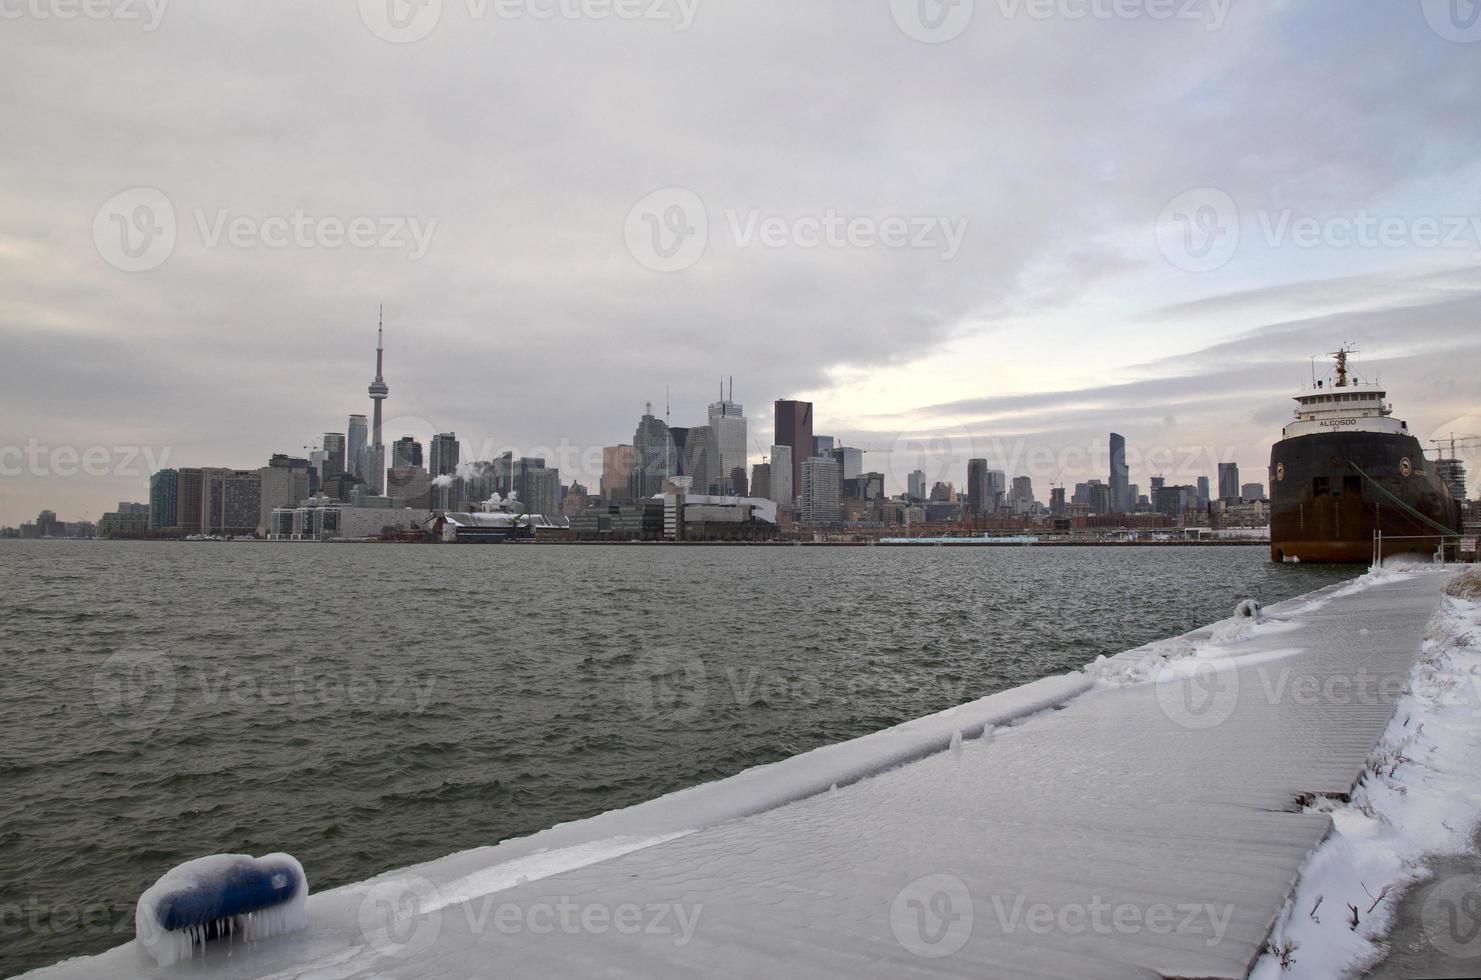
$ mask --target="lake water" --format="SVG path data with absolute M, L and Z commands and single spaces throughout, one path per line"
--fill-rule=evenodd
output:
M 0 975 L 130 940 L 134 899 L 171 865 L 208 853 L 287 851 L 302 859 L 315 890 L 620 807 L 898 723 L 1225 617 L 1246 596 L 1272 603 L 1356 574 L 1356 568 L 1273 565 L 1262 547 L 953 549 L 306 545 L 0 541 Z

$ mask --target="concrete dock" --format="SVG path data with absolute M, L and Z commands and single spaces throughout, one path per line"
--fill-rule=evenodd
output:
M 769 976 L 808 977 L 1239 978 L 1258 958 L 1306 858 L 1329 831 L 1329 817 L 1302 809 L 1318 796 L 1346 797 L 1387 726 L 1448 577 L 1441 571 L 1330 588 L 1265 610 L 1262 624 L 1234 620 L 1122 655 L 1085 673 L 1051 678 L 925 719 L 635 807 L 490 848 L 475 850 L 311 898 L 308 931 L 256 944 L 217 949 L 181 968 L 154 970 L 132 945 L 37 972 L 44 977 L 404 978 Z

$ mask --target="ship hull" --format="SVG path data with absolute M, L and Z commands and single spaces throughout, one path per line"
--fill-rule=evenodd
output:
M 1444 544 L 1453 542 L 1393 499 L 1456 534 L 1460 529 L 1460 507 L 1425 456 L 1417 439 L 1405 433 L 1333 432 L 1293 437 L 1274 444 L 1271 459 L 1271 558 L 1276 561 L 1371 563 L 1376 553 L 1375 540 L 1381 531 L 1383 557 L 1404 553 L 1431 555 Z

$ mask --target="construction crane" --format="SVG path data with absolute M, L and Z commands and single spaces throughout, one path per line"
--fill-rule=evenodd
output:
M 1445 459 L 1445 452 L 1448 446 L 1450 459 L 1457 459 L 1457 449 L 1474 449 L 1481 448 L 1481 436 L 1470 434 L 1458 436 L 1452 433 L 1448 438 L 1427 440 L 1430 444 L 1436 447 L 1441 459 Z

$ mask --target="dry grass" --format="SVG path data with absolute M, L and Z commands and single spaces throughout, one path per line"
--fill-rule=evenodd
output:
M 1457 576 L 1446 586 L 1445 593 L 1451 596 L 1473 601 L 1481 601 L 1481 570 L 1472 568 L 1466 570 Z

